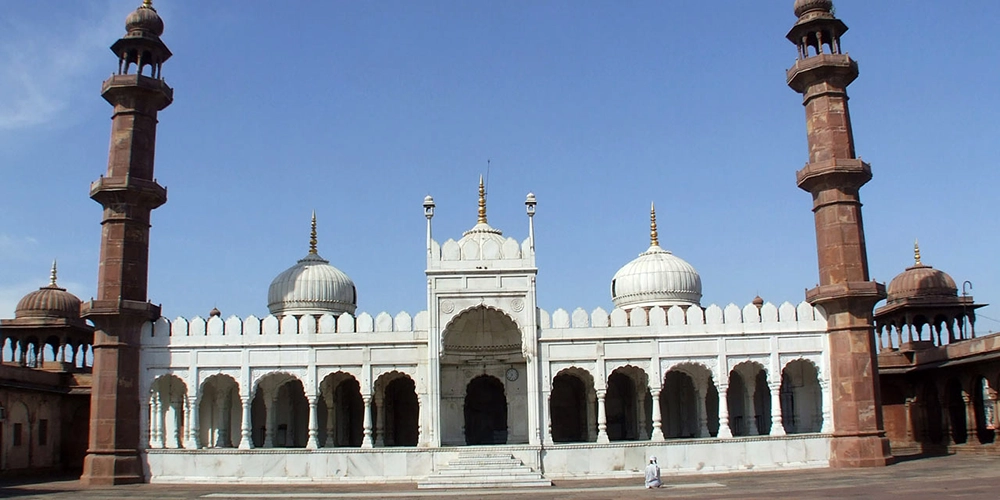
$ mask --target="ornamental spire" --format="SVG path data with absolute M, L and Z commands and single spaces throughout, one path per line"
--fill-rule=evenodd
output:
M 317 246 L 317 231 L 316 214 L 313 210 L 311 221 L 310 246 L 309 253 L 314 255 L 318 255 Z
M 54 258 L 52 265 L 50 273 L 50 286 L 55 287 L 57 286 L 57 262 Z
M 915 266 L 922 266 L 921 257 L 918 240 L 915 240 L 914 247 L 914 254 Z
M 479 182 L 478 216 L 477 223 L 482 224 L 487 224 L 486 204 L 484 183 L 483 181 L 483 177 L 481 174 Z
M 655 204 L 651 202 L 650 229 L 651 246 L 659 246 L 657 226 L 656 219 Z
M 152 0 L 143 0 L 142 7 L 148 8 L 152 8 Z

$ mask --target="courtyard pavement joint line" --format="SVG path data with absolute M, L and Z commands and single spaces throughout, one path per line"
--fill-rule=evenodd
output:
M 407 498 L 418 497 L 467 496 L 474 495 L 482 496 L 489 495 L 535 494 L 548 492 L 553 493 L 577 493 L 611 491 L 644 490 L 644 486 L 632 486 L 620 487 L 610 486 L 589 488 L 583 487 L 562 488 L 558 487 L 525 489 L 489 489 L 463 488 L 451 490 L 427 490 L 368 492 L 349 492 L 339 493 L 333 492 L 307 493 L 211 493 L 200 496 L 203 498 L 241 498 L 268 499 L 275 498 L 298 499 L 357 498 Z M 726 488 L 725 484 L 714 482 L 709 483 L 667 484 L 661 490 L 683 489 Z

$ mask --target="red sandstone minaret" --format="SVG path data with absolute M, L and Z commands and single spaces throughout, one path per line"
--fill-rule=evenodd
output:
M 166 202 L 166 190 L 156 183 L 153 175 L 157 113 L 172 102 L 173 91 L 161 78 L 161 67 L 172 54 L 160 39 L 165 26 L 148 0 L 126 18 L 126 34 L 110 47 L 119 59 L 118 72 L 102 83 L 102 95 L 114 108 L 107 175 L 91 184 L 90 196 L 103 206 L 102 234 L 97 298 L 83 305 L 83 316 L 95 323 L 93 379 L 88 451 L 81 480 L 84 484 L 101 485 L 141 482 L 144 478 L 139 452 L 139 334 L 142 323 L 159 317 L 159 307 L 147 302 L 148 241 L 151 211 Z
M 807 300 L 827 311 L 830 341 L 832 408 L 834 436 L 831 442 L 831 465 L 837 467 L 885 466 L 892 459 L 883 424 L 873 332 L 873 306 L 885 296 L 885 287 L 869 279 L 859 189 L 872 178 L 870 166 L 856 157 L 848 107 L 847 87 L 858 77 L 858 65 L 841 49 L 841 37 L 849 28 L 833 14 L 833 0 L 795 0 L 794 9 L 798 20 L 786 37 L 798 47 L 798 60 L 787 73 L 788 85 L 804 96 L 810 161 L 797 175 L 798 186 L 813 195 L 820 278 L 819 286 L 807 292 Z

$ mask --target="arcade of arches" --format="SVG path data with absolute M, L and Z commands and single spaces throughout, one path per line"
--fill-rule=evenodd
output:
M 414 381 L 406 374 L 394 371 L 378 377 L 371 396 L 363 396 L 359 382 L 353 375 L 343 372 L 330 373 L 320 383 L 318 396 L 311 399 L 306 396 L 302 382 L 289 373 L 272 373 L 261 378 L 248 401 L 241 399 L 238 382 L 228 375 L 216 374 L 205 380 L 198 397 L 189 397 L 186 385 L 180 378 L 170 375 L 159 377 L 152 385 L 149 403 L 149 448 L 288 448 L 416 446 L 419 435 L 419 404 Z
M 650 386 L 644 370 L 629 365 L 612 370 L 603 389 L 597 387 L 591 374 L 584 369 L 573 367 L 559 371 L 553 379 L 549 401 L 550 435 L 554 443 L 628 441 L 716 437 L 797 434 L 821 432 L 823 425 L 822 393 L 817 368 L 807 360 L 795 360 L 785 366 L 780 381 L 770 381 L 766 370 L 760 364 L 747 362 L 734 367 L 726 384 L 716 385 L 708 367 L 691 363 L 678 365 L 667 372 L 660 387 Z

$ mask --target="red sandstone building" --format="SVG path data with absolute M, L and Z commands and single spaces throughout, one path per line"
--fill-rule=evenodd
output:
M 797 174 L 797 186 L 813 195 L 820 284 L 807 292 L 807 300 L 826 309 L 831 349 L 834 430 L 830 458 L 833 467 L 883 466 L 892 462 L 894 455 L 928 452 L 996 452 L 997 387 L 1000 383 L 1000 335 L 976 337 L 973 327 L 977 305 L 947 274 L 917 262 L 885 286 L 869 276 L 859 189 L 872 179 L 872 167 L 856 157 L 846 89 L 859 75 L 858 64 L 842 50 L 841 39 L 848 27 L 834 15 L 831 0 L 796 0 L 793 8 L 798 19 L 786 36 L 797 48 L 798 58 L 787 74 L 787 84 L 803 96 L 810 161 Z M 138 381 L 139 331 L 142 324 L 159 317 L 159 309 L 146 300 L 150 212 L 166 202 L 166 190 L 155 182 L 153 172 L 157 114 L 172 102 L 172 89 L 161 80 L 162 64 L 172 55 L 160 38 L 164 25 L 148 0 L 126 19 L 126 35 L 110 47 L 118 59 L 118 72 L 103 83 L 102 95 L 114 108 L 107 174 L 90 185 L 90 196 L 102 206 L 102 241 L 96 299 L 85 304 L 56 284 L 54 268 L 50 285 L 23 297 L 13 318 L 0 322 L 3 363 L 0 367 L 0 470 L 6 473 L 28 470 L 80 470 L 86 484 L 114 484 L 142 481 Z M 89 421 L 86 442 L 79 429 Z

